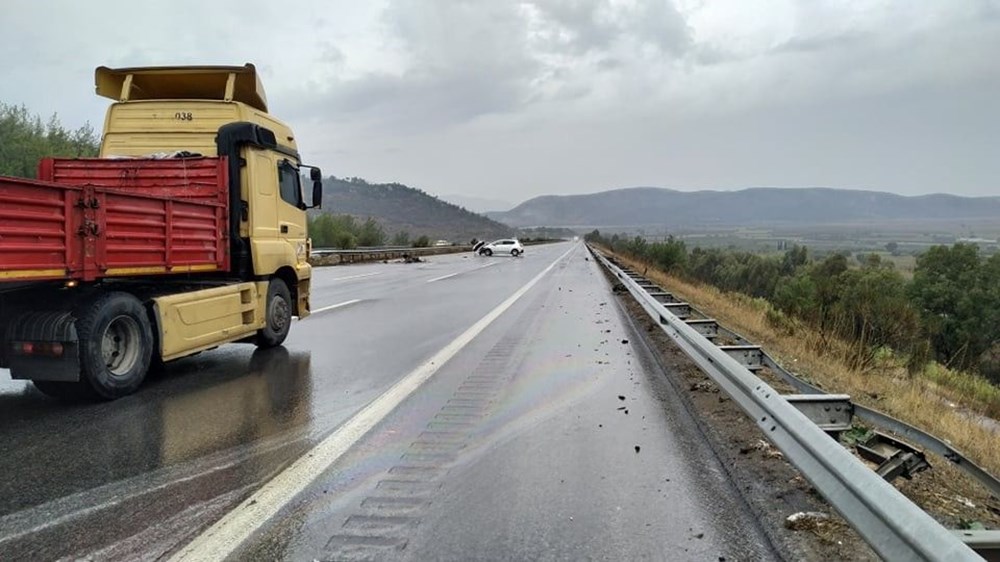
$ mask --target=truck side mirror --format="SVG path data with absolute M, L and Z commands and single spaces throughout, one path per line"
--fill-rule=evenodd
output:
M 312 205 L 313 208 L 321 208 L 322 198 L 322 189 L 323 187 L 322 180 L 320 179 L 313 178 L 313 182 Z M 313 169 L 313 174 L 315 177 L 317 170 Z

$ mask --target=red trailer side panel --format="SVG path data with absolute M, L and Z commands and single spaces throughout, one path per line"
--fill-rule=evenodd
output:
M 26 280 L 59 279 L 75 276 L 82 268 L 82 240 L 77 234 L 79 214 L 74 205 L 83 189 L 16 178 L 0 177 L 0 282 L 8 280 Z
M 39 180 L 69 185 L 103 187 L 116 191 L 201 201 L 214 201 L 227 204 L 227 169 L 225 158 L 194 157 L 190 158 L 143 159 L 100 159 L 96 158 L 66 159 L 45 158 L 39 163 Z
M 38 173 L 47 182 L 0 177 L 0 280 L 55 279 L 76 279 L 90 281 L 105 277 L 170 274 L 229 270 L 228 205 L 228 177 L 224 158 L 192 158 L 156 160 L 44 159 Z

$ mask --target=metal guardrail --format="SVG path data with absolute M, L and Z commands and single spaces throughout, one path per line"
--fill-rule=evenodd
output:
M 746 367 L 672 312 L 655 294 L 666 292 L 647 281 L 642 284 L 591 247 L 592 253 L 616 276 L 651 317 L 658 319 L 661 329 L 748 414 L 774 444 L 814 487 L 852 526 L 879 555 L 888 560 L 982 560 L 958 536 L 942 526 L 885 480 L 873 472 L 770 386 L 755 375 Z
M 470 249 L 471 247 L 460 245 L 450 245 L 446 246 L 430 246 L 422 247 L 400 246 L 360 247 L 349 249 L 325 248 L 313 248 L 311 255 L 316 256 L 343 254 L 366 254 L 389 253 L 407 252 L 416 254 L 417 253 L 432 251 L 440 251 L 444 248 L 452 248 L 459 250 Z

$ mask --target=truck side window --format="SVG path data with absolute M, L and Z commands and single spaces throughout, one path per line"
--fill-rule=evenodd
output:
M 302 202 L 299 175 L 296 169 L 285 161 L 278 164 L 278 174 L 280 193 L 282 200 L 296 207 L 301 207 Z

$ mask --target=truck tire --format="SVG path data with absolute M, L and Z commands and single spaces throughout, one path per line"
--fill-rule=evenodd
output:
M 290 292 L 285 282 L 275 277 L 269 281 L 265 312 L 265 327 L 258 331 L 256 343 L 259 348 L 269 348 L 281 345 L 289 334 L 292 318 L 292 304 Z
M 79 355 L 81 371 L 81 382 L 85 383 L 100 397 L 109 401 L 133 393 L 144 381 L 150 365 L 153 349 L 153 334 L 148 315 L 141 301 L 131 294 L 120 292 L 104 293 L 79 309 L 76 314 L 77 319 L 75 325 L 79 341 Z

